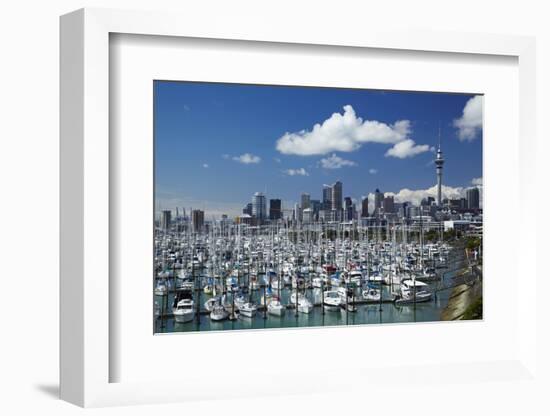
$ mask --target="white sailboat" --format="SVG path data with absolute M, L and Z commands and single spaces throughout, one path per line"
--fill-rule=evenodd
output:
M 298 294 L 298 299 L 296 299 L 296 292 L 293 292 L 290 297 L 290 302 L 293 306 L 297 304 L 297 311 L 303 313 L 308 314 L 312 311 L 314 306 L 312 302 L 303 294 Z
M 286 309 L 286 308 L 281 302 L 279 298 L 275 297 L 274 296 L 269 304 L 268 303 L 267 309 L 269 314 L 277 316 L 284 316 Z
M 215 305 L 214 305 L 211 312 L 210 313 L 210 317 L 212 321 L 220 321 L 224 320 L 228 318 L 229 314 L 221 304 L 217 304 Z

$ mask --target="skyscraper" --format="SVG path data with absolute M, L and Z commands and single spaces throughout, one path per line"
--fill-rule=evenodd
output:
M 163 230 L 167 230 L 170 228 L 171 222 L 171 211 L 169 210 L 164 210 L 162 211 L 161 222 L 161 227 Z
M 338 181 L 332 185 L 331 190 L 332 209 L 339 211 L 343 210 L 342 209 L 342 182 Z
M 466 192 L 467 208 L 470 209 L 479 209 L 479 189 L 476 187 L 472 187 L 474 188 L 469 188 Z
M 362 206 L 361 213 L 361 217 L 366 218 L 369 216 L 368 213 L 368 196 L 365 196 L 362 200 Z
M 302 220 L 302 213 L 298 203 L 295 203 L 294 208 L 293 215 L 293 219 L 297 222 L 301 222 Z
M 277 220 L 282 218 L 281 201 L 280 199 L 270 199 L 269 218 L 271 220 Z
M 436 166 L 437 184 L 437 203 L 438 207 L 442 207 L 442 197 L 441 193 L 442 183 L 442 174 L 444 162 L 441 149 L 441 134 L 439 131 L 439 141 L 437 153 L 436 158 L 434 162 Z
M 383 202 L 384 213 L 394 213 L 395 209 L 394 208 L 394 197 L 389 195 L 384 197 Z
M 196 233 L 202 231 L 204 224 L 204 211 L 200 210 L 193 210 L 192 213 L 192 219 L 193 229 Z
M 306 193 L 302 193 L 301 196 L 301 209 L 304 210 L 308 208 L 310 208 L 310 194 Z
M 352 221 L 354 216 L 353 203 L 351 197 L 345 197 L 344 201 L 345 215 L 344 219 L 347 221 Z
M 243 214 L 248 214 L 248 215 L 252 216 L 253 205 L 252 203 L 248 203 L 242 210 Z
M 318 220 L 320 209 L 321 211 L 321 201 L 319 200 L 310 200 L 310 206 L 313 211 L 313 216 L 314 220 Z
M 378 188 L 375 190 L 374 197 L 374 215 L 379 215 L 379 212 L 382 207 L 383 201 L 383 192 L 382 194 Z
M 310 223 L 314 221 L 313 212 L 312 208 L 307 208 L 302 210 L 302 221 L 305 223 Z
M 266 202 L 266 198 L 264 194 L 260 192 L 256 192 L 252 198 L 252 214 L 257 220 L 262 221 L 266 219 L 267 213 Z
M 323 190 L 322 194 L 323 196 L 321 209 L 324 210 L 328 210 L 332 209 L 332 190 L 331 186 L 327 185 L 323 185 Z

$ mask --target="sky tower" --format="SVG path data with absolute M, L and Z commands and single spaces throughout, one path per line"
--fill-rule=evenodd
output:
M 436 158 L 434 162 L 436 166 L 437 182 L 437 204 L 440 208 L 442 204 L 441 187 L 442 189 L 442 175 L 444 160 L 442 156 L 441 145 L 441 133 L 439 127 L 439 136 L 437 153 Z

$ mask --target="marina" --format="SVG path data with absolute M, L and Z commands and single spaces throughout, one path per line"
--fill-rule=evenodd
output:
M 298 227 L 256 227 L 214 224 L 208 233 L 198 234 L 187 231 L 167 233 L 158 229 L 155 241 L 156 274 L 154 286 L 155 332 L 160 333 L 353 325 L 440 321 L 442 312 L 447 305 L 452 289 L 461 284 L 470 284 L 481 279 L 481 274 L 464 245 L 465 239 L 425 242 L 424 231 L 403 225 L 360 227 L 350 224 L 314 225 Z M 330 234 L 334 239 L 322 237 Z

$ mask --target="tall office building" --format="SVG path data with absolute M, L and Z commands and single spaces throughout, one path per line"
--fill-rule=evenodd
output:
M 269 218 L 271 220 L 278 220 L 282 218 L 281 201 L 280 199 L 270 199 Z
M 301 222 L 302 220 L 302 213 L 300 207 L 298 203 L 295 203 L 294 208 L 293 215 L 293 219 L 297 222 Z
M 301 209 L 304 210 L 308 208 L 310 208 L 310 194 L 306 193 L 302 193 L 301 196 Z
M 167 230 L 170 228 L 171 222 L 171 211 L 169 210 L 163 210 L 161 216 L 161 227 L 163 230 Z
M 470 209 L 479 209 L 479 189 L 476 187 L 472 187 L 474 188 L 469 188 L 466 192 L 467 208 Z
M 385 196 L 383 202 L 384 213 L 393 213 L 395 212 L 394 203 L 394 197 L 392 196 Z
M 310 223 L 314 221 L 313 212 L 312 208 L 307 208 L 302 210 L 302 221 L 305 223 Z
M 375 190 L 374 197 L 374 215 L 379 215 L 379 212 L 382 207 L 384 195 L 380 191 L 378 188 Z
M 243 214 L 247 214 L 251 216 L 252 216 L 253 205 L 252 203 L 248 203 L 243 209 L 242 212 Z
M 323 185 L 323 189 L 322 196 L 323 196 L 321 209 L 326 211 L 332 209 L 332 190 L 331 186 L 327 185 Z
M 341 211 L 343 206 L 342 205 L 342 200 L 343 196 L 342 191 L 342 182 L 338 181 L 332 185 L 331 189 L 331 195 L 332 207 L 330 207 L 334 210 Z
M 345 197 L 344 202 L 344 213 L 345 211 L 344 219 L 347 221 L 352 221 L 354 216 L 353 203 L 351 197 Z
M 256 192 L 252 198 L 252 214 L 257 220 L 261 221 L 265 220 L 267 216 L 266 199 L 265 195 L 260 192 Z
M 314 220 L 317 220 L 319 217 L 319 213 L 321 209 L 321 201 L 319 200 L 310 200 L 310 206 L 313 211 L 313 216 Z
M 362 199 L 362 203 L 361 208 L 362 206 L 361 212 L 361 216 L 362 218 L 366 218 L 369 216 L 368 211 L 368 196 L 366 196 Z
M 423 206 L 431 206 L 435 202 L 435 198 L 430 196 L 429 196 L 422 199 L 420 205 Z
M 192 219 L 193 229 L 195 232 L 199 232 L 203 230 L 204 224 L 204 211 L 200 210 L 193 210 L 192 213 Z

